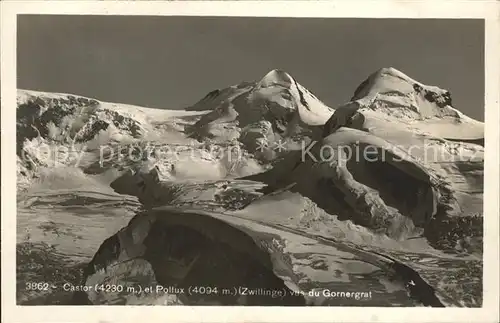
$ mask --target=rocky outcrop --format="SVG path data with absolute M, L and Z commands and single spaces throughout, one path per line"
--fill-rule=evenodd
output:
M 120 132 L 133 138 L 137 138 L 141 136 L 143 130 L 139 122 L 116 111 L 103 107 L 98 100 L 72 95 L 45 95 L 34 92 L 24 91 L 18 96 L 17 119 L 17 128 L 18 142 L 21 146 L 25 141 L 38 137 L 63 143 L 86 142 L 93 139 L 102 131 L 107 130 L 109 126 L 113 126 Z

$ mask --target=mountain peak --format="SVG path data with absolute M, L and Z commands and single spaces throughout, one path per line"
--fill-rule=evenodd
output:
M 393 67 L 383 67 L 374 72 L 373 74 L 377 76 L 381 76 L 388 75 L 394 77 L 398 77 L 396 78 L 411 80 L 411 78 L 407 75 L 401 71 Z
M 417 95 L 422 96 L 422 99 L 436 105 L 441 109 L 452 106 L 451 94 L 448 90 L 437 87 L 438 86 L 427 85 L 415 80 L 404 73 L 392 67 L 385 67 L 387 68 L 382 68 L 371 74 L 366 80 L 361 83 L 355 91 L 351 101 L 357 100 L 368 96 L 372 96 L 377 94 L 384 95 L 384 94 L 391 95 L 395 94 L 407 96 L 412 95 Z
M 267 87 L 275 85 L 281 85 L 286 87 L 290 87 L 294 82 L 294 80 L 291 76 L 291 75 L 284 71 L 279 69 L 274 69 L 270 71 L 258 82 L 258 87 Z
M 385 67 L 379 69 L 370 75 L 357 87 L 351 100 L 353 101 L 364 97 L 374 92 L 385 92 L 395 90 L 406 86 L 408 91 L 412 90 L 413 84 L 418 83 L 402 72 L 392 67 Z
M 347 116 L 354 116 L 360 107 L 371 112 L 367 113 L 383 114 L 384 118 L 389 117 L 394 119 L 403 124 L 409 124 L 420 131 L 439 137 L 451 139 L 476 139 L 484 137 L 484 124 L 467 116 L 453 107 L 451 94 L 448 90 L 419 82 L 393 67 L 386 67 L 378 70 L 371 74 L 358 86 L 349 102 L 337 109 L 338 113 L 328 124 L 333 123 L 339 127 L 345 123 L 338 121 Z

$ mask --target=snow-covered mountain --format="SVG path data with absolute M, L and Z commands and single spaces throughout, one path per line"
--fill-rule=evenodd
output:
M 359 86 L 350 102 L 337 108 L 324 127 L 323 138 L 313 145 L 308 145 L 301 153 L 303 163 L 294 164 L 293 171 L 287 160 L 284 167 L 286 182 L 294 181 L 298 184 L 304 179 L 303 187 L 297 184 L 296 189 L 304 190 L 304 194 L 320 194 L 319 201 L 333 200 L 328 195 L 335 195 L 331 212 L 338 214 L 346 211 L 352 220 L 358 213 L 358 222 L 374 227 L 394 237 L 400 237 L 413 231 L 414 226 L 426 230 L 425 235 L 432 240 L 439 239 L 443 233 L 443 222 L 447 226 L 476 224 L 477 231 L 482 224 L 478 217 L 482 210 L 484 148 L 479 144 L 484 137 L 484 123 L 469 118 L 451 106 L 451 97 L 448 91 L 420 83 L 392 68 L 385 68 L 373 74 Z M 333 192 L 318 184 L 326 177 L 334 183 Z M 318 186 L 314 190 L 311 178 L 317 173 Z M 283 172 L 278 166 L 270 172 Z M 298 178 L 290 180 L 290 171 Z M 337 200 L 343 201 L 338 206 Z
M 280 70 L 272 70 L 259 81 L 251 83 L 244 83 L 219 90 L 215 90 L 186 110 L 211 110 L 191 127 L 192 136 L 201 139 L 210 138 L 218 142 L 227 142 L 233 140 L 237 140 L 244 144 L 245 148 L 265 160 L 271 160 L 279 156 L 281 152 L 297 149 L 298 143 L 313 136 L 315 132 L 321 132 L 320 128 L 332 114 L 333 110 L 323 103 L 288 74 Z M 279 141 L 283 148 L 278 153 L 272 145 Z
M 482 228 L 484 125 L 453 108 L 450 92 L 421 83 L 392 68 L 384 68 L 370 75 L 355 91 L 349 102 L 335 109 L 327 106 L 284 71 L 272 70 L 260 80 L 215 90 L 185 110 L 160 110 L 105 102 L 73 95 L 18 90 L 17 116 L 18 236 L 18 281 L 36 278 L 56 284 L 70 280 L 74 285 L 119 284 L 124 289 L 105 292 L 64 290 L 45 294 L 23 291 L 17 295 L 20 303 L 59 303 L 69 299 L 80 304 L 199 304 L 427 306 L 480 306 L 482 298 Z M 156 285 L 181 287 L 202 285 L 212 288 L 210 292 L 183 294 L 177 290 L 146 292 L 142 287 Z M 352 292 L 352 297 L 328 295 L 325 290 Z M 255 295 L 247 295 L 232 287 L 241 286 L 253 290 Z M 286 296 L 274 297 L 262 290 L 281 290 Z

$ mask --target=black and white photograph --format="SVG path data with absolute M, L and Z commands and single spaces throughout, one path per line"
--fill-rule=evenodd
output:
M 205 15 L 33 14 L 16 15 L 15 52 L 15 133 L 2 133 L 2 150 L 7 135 L 16 149 L 15 201 L 1 201 L 15 206 L 15 231 L 15 245 L 15 304 L 19 306 L 147 305 L 205 307 L 389 307 L 476 308 L 484 307 L 485 181 L 496 174 L 485 169 L 486 88 L 485 19 L 240 16 Z

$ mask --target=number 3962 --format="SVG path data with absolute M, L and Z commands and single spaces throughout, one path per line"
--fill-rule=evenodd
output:
M 44 282 L 30 282 L 26 283 L 26 290 L 41 291 L 45 291 L 49 289 L 49 284 Z

